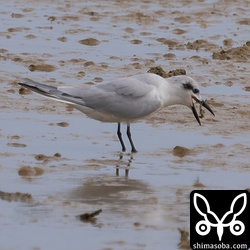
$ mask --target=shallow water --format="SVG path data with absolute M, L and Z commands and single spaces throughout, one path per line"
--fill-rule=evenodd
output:
M 239 23 L 249 14 L 245 1 L 227 4 L 222 1 L 198 1 L 193 5 L 188 2 L 185 6 L 181 1 L 167 2 L 144 2 L 84 1 L 62 2 L 40 1 L 13 1 L 1 5 L 1 80 L 0 174 L 0 191 L 12 193 L 18 192 L 32 194 L 32 202 L 0 200 L 0 249 L 177 249 L 180 238 L 179 228 L 189 229 L 189 194 L 194 189 L 249 189 L 249 154 L 250 150 L 249 127 L 249 74 L 247 68 L 250 61 L 224 60 L 212 60 L 212 53 L 223 47 L 223 39 L 232 38 L 234 47 L 247 43 L 247 25 Z M 199 127 L 188 108 L 176 106 L 170 108 L 132 125 L 132 133 L 135 144 L 139 152 L 135 154 L 123 153 L 121 158 L 120 146 L 116 136 L 116 124 L 104 124 L 87 118 L 77 110 L 69 110 L 65 105 L 48 100 L 35 94 L 19 95 L 16 78 L 28 77 L 38 81 L 53 84 L 77 84 L 90 81 L 97 82 L 96 77 L 100 77 L 104 80 L 145 72 L 156 65 L 160 65 L 167 71 L 182 67 L 202 85 L 201 92 L 217 115 L 213 118 L 207 112 Z M 102 209 L 95 223 L 81 221 L 75 216 Z M 185 44 L 201 38 L 213 44 L 199 49 L 186 49 Z M 31 71 L 27 68 L 31 65 L 48 64 L 57 67 L 52 71 Z M 20 175 L 19 169 L 26 167 L 43 169 L 41 174 Z M 90 37 L 100 40 L 100 44 L 96 46 L 81 45 L 78 41 Z M 176 155 L 174 150 L 176 146 L 189 148 L 189 153 L 183 157 Z M 156 39 L 164 37 L 179 44 L 171 48 Z M 170 60 L 164 57 L 165 53 L 172 53 L 176 56 Z M 186 33 L 176 34 L 175 29 L 182 29 Z M 129 149 L 124 126 L 123 130 L 125 142 Z M 68 38 L 63 43 L 57 39 L 64 36 Z M 133 39 L 142 40 L 139 44 L 132 44 Z M 89 67 L 85 63 L 90 61 L 94 62 Z M 18 18 L 11 13 L 23 15 Z

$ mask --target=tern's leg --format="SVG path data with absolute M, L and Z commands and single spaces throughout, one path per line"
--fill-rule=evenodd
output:
M 120 130 L 121 125 L 119 122 L 118 125 L 117 134 L 122 147 L 122 151 L 125 152 L 126 150 L 126 148 L 122 138 L 122 134 Z
M 134 144 L 132 140 L 130 129 L 130 125 L 128 122 L 127 127 L 127 135 L 131 145 L 132 150 L 130 151 L 133 152 L 137 152 L 137 150 L 135 148 Z

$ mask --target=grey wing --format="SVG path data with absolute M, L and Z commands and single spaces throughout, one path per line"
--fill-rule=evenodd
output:
M 55 87 L 44 84 L 39 83 L 29 79 L 25 78 L 26 79 L 21 79 L 20 85 L 32 90 L 33 91 L 52 99 L 63 102 L 71 104 L 84 105 L 86 104 L 84 102 L 81 98 L 77 96 L 72 96 L 66 93 L 67 92 L 62 92 L 59 87 Z
M 154 112 L 161 107 L 161 103 L 157 97 L 154 86 L 148 85 L 143 82 L 132 77 L 122 78 L 111 82 L 98 84 L 87 89 L 82 89 L 79 93 L 74 93 L 75 89 L 68 90 L 67 93 L 73 95 L 77 95 L 82 98 L 86 106 L 98 111 L 104 113 L 110 114 L 116 117 L 124 119 L 138 119 L 148 115 Z

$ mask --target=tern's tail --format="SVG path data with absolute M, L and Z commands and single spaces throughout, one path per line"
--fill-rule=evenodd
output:
M 26 78 L 21 80 L 23 81 L 18 83 L 20 85 L 31 90 L 40 94 L 43 95 L 53 98 L 53 92 L 54 94 L 57 90 L 58 91 L 56 87 L 51 86 L 39 83 Z
M 66 103 L 74 105 L 79 105 L 84 106 L 85 104 L 83 100 L 80 97 L 71 95 L 60 90 L 56 87 L 51 86 L 44 84 L 39 83 L 26 78 L 25 79 L 21 79 L 23 80 L 18 84 L 20 85 L 31 90 L 49 98 Z

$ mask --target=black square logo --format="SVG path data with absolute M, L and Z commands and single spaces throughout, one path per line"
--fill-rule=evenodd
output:
M 193 190 L 190 195 L 190 245 L 191 249 L 250 249 L 250 194 L 248 191 L 238 190 Z

